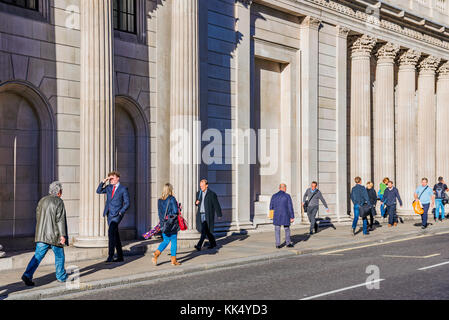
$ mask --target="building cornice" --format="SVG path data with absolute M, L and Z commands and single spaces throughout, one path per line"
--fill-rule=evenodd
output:
M 434 36 L 424 33 L 430 31 L 435 32 L 439 32 L 441 36 L 449 39 L 449 30 L 446 26 L 439 25 L 433 22 L 417 16 L 404 10 L 395 13 L 392 6 L 382 3 L 378 8 L 379 13 L 378 17 L 363 11 L 354 9 L 346 5 L 336 1 L 328 0 L 295 0 L 295 2 L 306 2 L 323 7 L 358 20 L 374 28 L 389 30 L 402 35 L 445 49 L 449 49 L 449 42 L 440 39 Z M 391 21 L 382 18 L 382 14 L 393 14 L 398 18 L 404 21 L 403 25 L 400 25 Z M 369 5 L 366 1 L 358 0 L 349 0 L 359 6 L 369 7 L 374 7 L 373 5 Z M 413 27 L 407 27 L 406 24 L 413 24 Z M 416 29 L 421 31 L 414 30 Z

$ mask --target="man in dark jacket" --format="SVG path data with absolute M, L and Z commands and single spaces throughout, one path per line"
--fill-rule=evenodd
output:
M 221 207 L 218 200 L 216 193 L 209 189 L 208 188 L 208 183 L 206 179 L 200 180 L 200 191 L 197 192 L 196 197 L 196 201 L 195 203 L 198 208 L 196 218 L 196 226 L 198 231 L 201 232 L 201 236 L 199 242 L 194 246 L 199 252 L 201 249 L 204 241 L 207 236 L 209 243 L 208 249 L 216 248 L 216 242 L 215 238 L 213 234 L 214 230 L 215 216 L 215 212 L 218 217 L 222 217 Z
M 32 281 L 34 273 L 50 248 L 53 250 L 55 257 L 56 277 L 59 282 L 65 282 L 68 277 L 64 266 L 65 262 L 65 258 L 63 246 L 68 245 L 66 213 L 64 203 L 61 198 L 62 194 L 62 185 L 58 182 L 53 182 L 49 188 L 49 194 L 41 199 L 38 204 L 36 211 L 36 227 L 35 236 L 36 248 L 35 253 L 28 265 L 26 270 L 22 277 L 22 279 L 27 286 L 33 286 L 34 282 Z
M 103 217 L 107 215 L 108 227 L 109 225 L 108 232 L 109 246 L 107 262 L 124 262 L 122 247 L 119 234 L 119 224 L 130 205 L 128 188 L 120 184 L 120 173 L 117 171 L 111 171 L 108 175 L 99 185 L 96 191 L 97 194 L 107 194 L 107 200 L 104 208 Z M 115 248 L 117 252 L 117 258 L 113 259 Z M 106 181 L 109 181 L 109 184 L 105 186 Z
M 355 230 L 357 226 L 358 220 L 360 215 L 360 211 L 361 207 L 365 204 L 369 204 L 369 197 L 366 188 L 362 185 L 362 181 L 360 177 L 355 177 L 354 181 L 355 181 L 356 185 L 352 188 L 350 196 L 354 206 L 354 216 L 351 233 L 355 236 Z M 363 220 L 363 234 L 366 235 L 368 234 L 367 225 L 367 221 L 366 216 Z
M 398 219 L 396 213 L 396 200 L 398 200 L 402 209 L 403 204 L 401 199 L 397 188 L 393 186 L 393 181 L 390 180 L 387 185 L 387 189 L 384 191 L 384 195 L 381 201 L 382 204 L 385 203 L 388 216 L 389 216 L 389 222 L 388 226 L 391 227 L 392 225 L 397 226 L 397 223 Z
M 287 247 L 293 247 L 290 236 L 290 224 L 294 222 L 294 212 L 293 207 L 292 200 L 290 195 L 286 193 L 287 186 L 282 182 L 279 187 L 279 192 L 273 195 L 270 202 L 270 210 L 274 210 L 273 217 L 273 223 L 275 227 L 275 236 L 276 246 L 278 249 L 281 248 L 280 243 L 280 227 L 284 225 L 286 242 Z

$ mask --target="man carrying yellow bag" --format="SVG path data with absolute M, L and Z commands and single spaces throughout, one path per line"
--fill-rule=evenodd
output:
M 419 185 L 414 194 L 415 201 L 413 203 L 413 208 L 416 213 L 421 215 L 422 221 L 422 229 L 427 228 L 427 224 L 428 212 L 432 201 L 432 208 L 434 205 L 434 197 L 433 190 L 428 185 L 428 178 L 422 178 L 420 187 Z

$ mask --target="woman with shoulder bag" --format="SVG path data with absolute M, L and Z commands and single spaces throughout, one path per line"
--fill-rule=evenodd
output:
M 171 264 L 176 266 L 181 264 L 176 260 L 177 246 L 177 234 L 180 229 L 178 219 L 178 205 L 176 200 L 173 194 L 173 187 L 170 183 L 166 183 L 164 186 L 161 198 L 158 201 L 158 212 L 163 239 L 157 250 L 154 252 L 152 260 L 153 264 L 157 266 L 157 260 L 163 250 L 171 243 Z

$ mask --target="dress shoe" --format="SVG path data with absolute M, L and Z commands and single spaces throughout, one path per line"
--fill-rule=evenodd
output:
M 275 247 L 278 249 L 281 249 L 281 246 L 280 245 Z
M 201 247 L 197 245 L 194 245 L 194 247 L 197 251 L 201 251 Z
M 311 231 L 310 230 L 309 235 L 313 235 L 314 233 L 315 232 Z
M 218 245 L 215 244 L 211 245 L 210 243 L 207 247 L 208 249 L 212 249 L 216 247 Z
M 291 243 L 286 246 L 290 248 L 291 248 L 295 246 Z
M 104 262 L 109 263 L 110 263 L 114 261 L 113 258 L 114 257 L 108 257 L 106 261 Z
M 21 279 L 24 281 L 25 285 L 30 286 L 34 286 L 34 282 L 29 278 L 27 276 L 23 275 Z
M 121 258 L 117 258 L 112 261 L 114 262 L 124 262 L 124 260 L 122 256 Z

